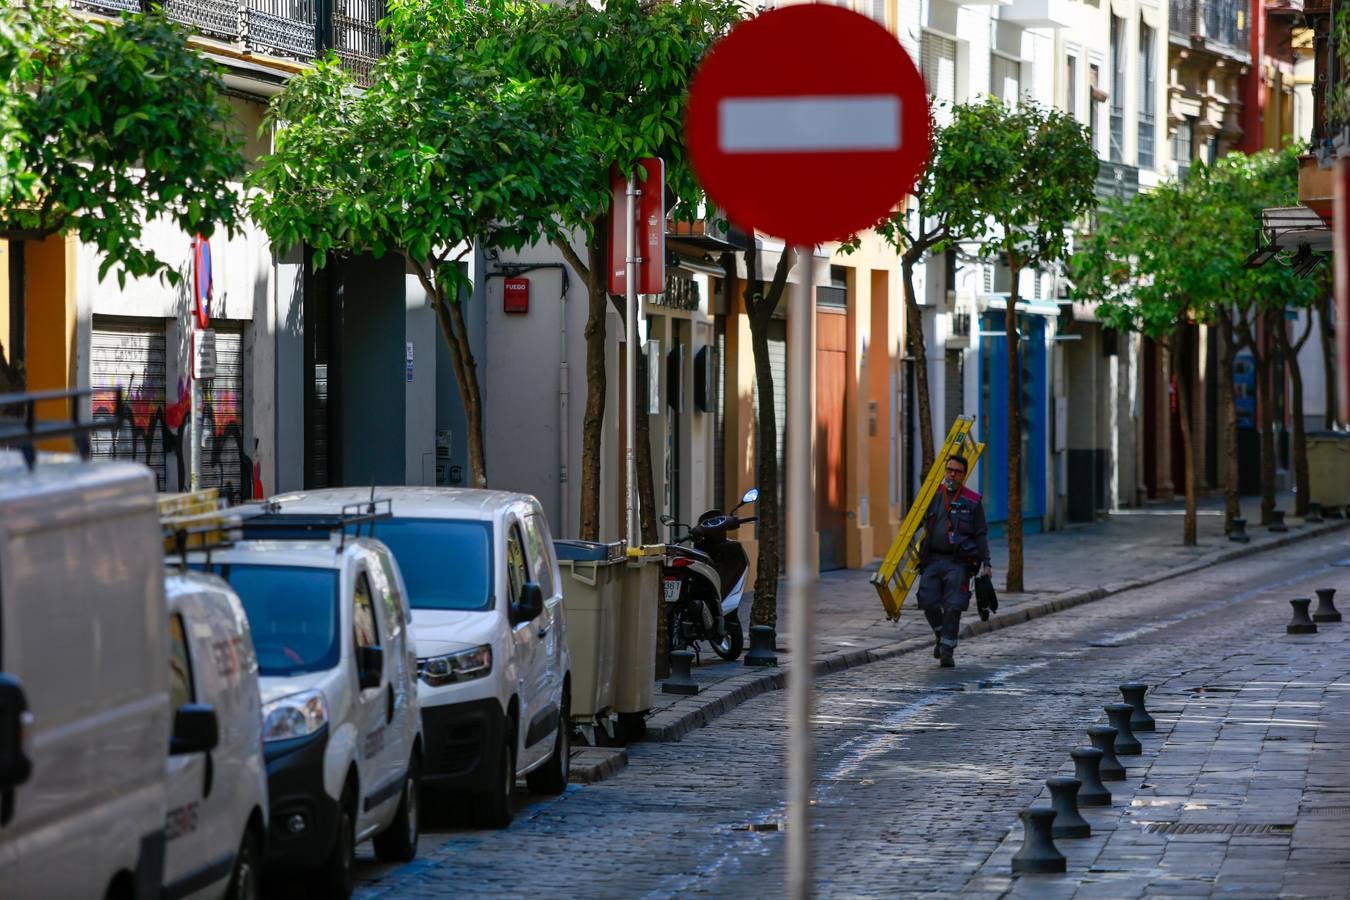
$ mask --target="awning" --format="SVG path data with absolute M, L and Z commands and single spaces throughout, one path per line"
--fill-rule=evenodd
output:
M 1332 248 L 1332 232 L 1322 217 L 1308 207 L 1301 206 L 1268 208 L 1262 211 L 1261 222 L 1261 233 L 1268 246 L 1282 250 L 1297 250 L 1301 244 L 1307 244 L 1312 252 L 1330 252 Z

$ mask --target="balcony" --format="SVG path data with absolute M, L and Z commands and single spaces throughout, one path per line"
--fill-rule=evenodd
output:
M 202 36 L 238 45 L 248 52 L 309 62 L 331 49 L 336 53 L 341 64 L 363 84 L 368 84 L 372 67 L 384 49 L 376 25 L 385 13 L 385 0 L 159 0 L 167 16 Z M 110 15 L 148 10 L 151 0 L 70 0 L 75 8 Z
M 1100 199 L 1116 198 L 1126 199 L 1139 193 L 1138 167 L 1123 164 L 1123 163 L 1100 160 L 1097 177 L 1094 188 L 1096 196 Z
M 1169 28 L 1173 39 L 1195 46 L 1204 47 L 1218 53 L 1244 60 L 1250 59 L 1249 28 L 1249 4 L 1243 0 L 1172 0 L 1169 9 Z
M 1015 23 L 1025 28 L 1034 27 L 1053 27 L 1064 28 L 1071 27 L 1076 21 L 1075 4 L 1069 0 L 1012 0 L 1012 4 L 1001 9 L 999 18 L 1003 21 Z

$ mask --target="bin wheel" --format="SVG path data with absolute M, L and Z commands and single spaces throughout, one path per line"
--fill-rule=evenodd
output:
M 642 740 L 646 733 L 646 721 L 644 713 L 637 712 L 633 713 L 618 713 L 618 731 L 624 743 L 630 743 Z
M 531 791 L 543 794 L 557 795 L 564 791 L 569 781 L 571 744 L 570 739 L 570 704 L 568 698 L 564 696 L 559 715 L 556 735 L 552 754 L 545 764 L 537 769 L 528 773 L 526 777 L 527 785 Z

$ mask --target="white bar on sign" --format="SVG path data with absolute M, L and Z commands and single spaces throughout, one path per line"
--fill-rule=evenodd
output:
M 719 147 L 724 154 L 893 151 L 901 145 L 901 103 L 898 96 L 888 94 L 794 97 L 727 97 L 719 102 Z

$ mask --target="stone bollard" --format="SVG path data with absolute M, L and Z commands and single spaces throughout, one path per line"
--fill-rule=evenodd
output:
M 1304 518 L 1305 522 L 1312 524 L 1322 523 L 1324 520 L 1320 503 L 1310 501 L 1307 508 L 1307 512 Z
M 776 635 L 775 630 L 772 626 L 762 625 L 751 625 L 750 630 L 750 639 L 749 648 L 745 658 L 745 665 L 762 667 L 777 666 L 778 662 L 776 655 Z
M 1145 707 L 1145 696 L 1147 689 L 1147 685 L 1140 683 L 1129 683 L 1118 686 L 1126 702 L 1134 708 L 1130 720 L 1131 731 L 1138 732 L 1152 732 L 1156 730 L 1156 722 L 1147 711 Z
M 1317 626 L 1309 616 L 1309 607 L 1311 603 L 1311 598 L 1298 598 L 1290 600 L 1293 611 L 1293 616 L 1286 629 L 1287 634 L 1308 634 L 1317 632 Z
M 1104 708 L 1111 726 L 1117 730 L 1113 749 L 1116 754 L 1129 756 L 1142 754 L 1142 747 L 1132 731 L 1130 719 L 1133 713 L 1133 706 L 1125 703 L 1107 704 Z
M 1284 510 L 1275 509 L 1270 511 L 1270 520 L 1267 526 L 1270 532 L 1279 533 L 1286 532 L 1289 530 L 1284 520 Z
M 1332 588 L 1316 589 L 1319 602 L 1317 609 L 1312 617 L 1314 622 L 1342 622 L 1342 616 L 1334 605 L 1333 600 L 1336 591 Z
M 1073 749 L 1070 754 L 1074 762 L 1075 777 L 1081 784 L 1077 797 L 1078 806 L 1109 806 L 1112 801 L 1112 795 L 1102 782 L 1099 771 L 1102 753 L 1098 748 L 1086 746 L 1081 746 Z
M 1033 873 L 1064 873 L 1067 867 L 1066 857 L 1057 850 L 1053 841 L 1051 824 L 1056 816 L 1055 810 L 1049 807 L 1031 807 L 1021 811 L 1018 817 L 1022 820 L 1024 831 L 1023 845 L 1012 858 L 1012 870 L 1014 874 Z
M 1046 782 L 1052 793 L 1052 805 L 1056 814 L 1052 829 L 1052 837 L 1056 839 L 1065 838 L 1085 838 L 1091 836 L 1091 826 L 1079 813 L 1077 797 L 1082 783 L 1077 778 L 1061 777 L 1052 777 Z
M 1250 542 L 1250 537 L 1246 532 L 1246 520 L 1242 518 L 1234 518 L 1232 521 L 1232 528 L 1227 536 L 1231 542 L 1246 543 Z
M 1123 781 L 1126 777 L 1126 771 L 1114 754 L 1114 747 L 1117 731 L 1113 726 L 1093 725 L 1087 731 L 1092 745 L 1102 752 L 1102 757 L 1099 770 L 1101 781 Z
M 691 667 L 694 656 L 693 652 L 686 650 L 679 650 L 670 652 L 671 673 L 670 677 L 662 683 L 662 693 L 693 695 L 698 694 L 702 688 L 692 678 Z

